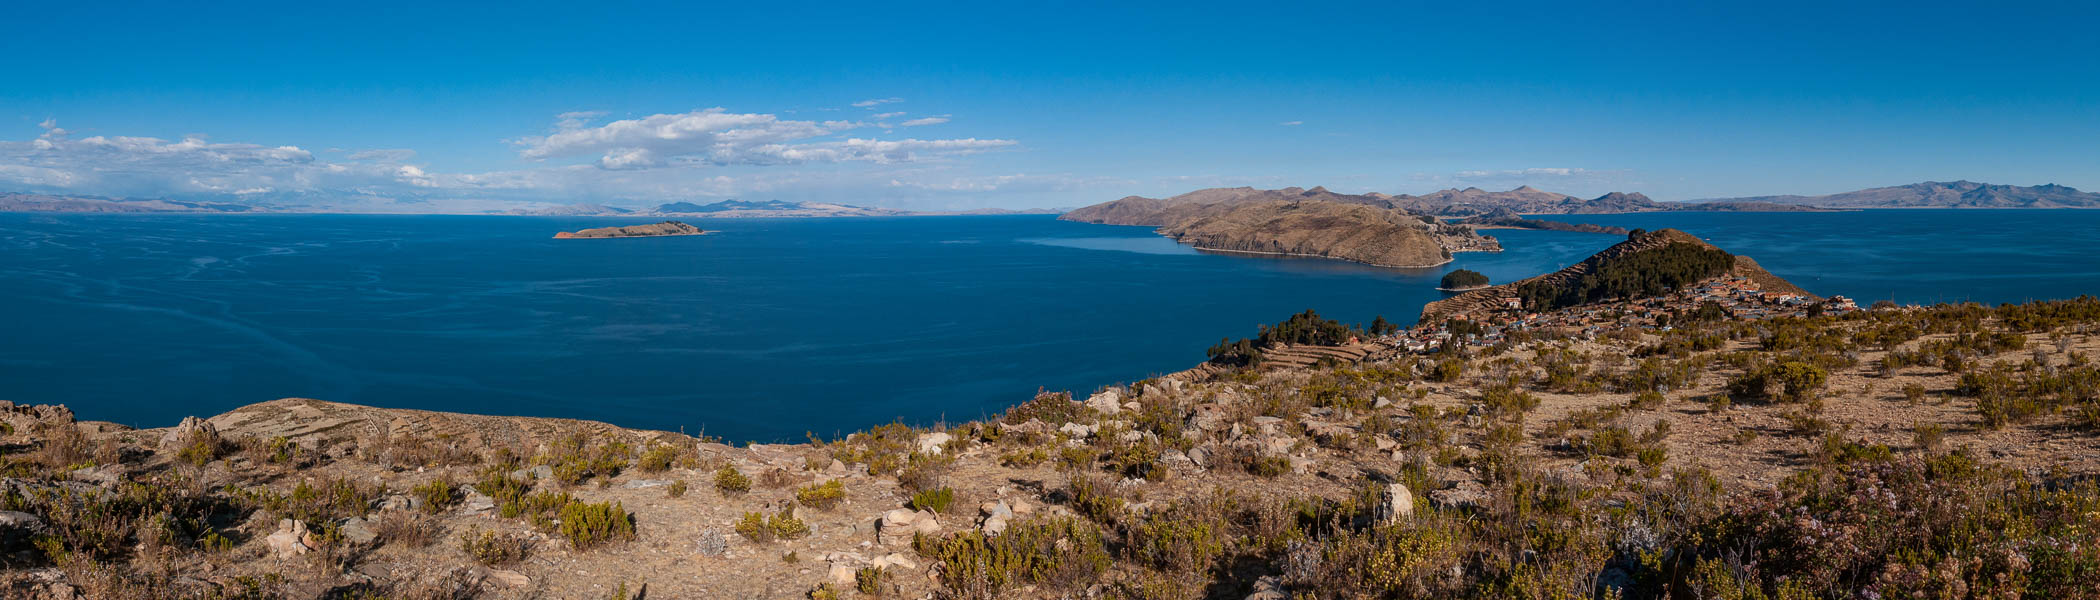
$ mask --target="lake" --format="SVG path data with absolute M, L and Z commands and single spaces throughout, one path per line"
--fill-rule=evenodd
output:
M 0 213 L 0 400 L 69 404 L 82 418 L 150 427 L 279 397 L 299 396 L 393 407 L 602 420 L 622 425 L 712 434 L 734 441 L 796 441 L 811 432 L 827 437 L 899 419 L 917 423 L 985 418 L 1044 389 L 1085 392 L 1195 365 L 1209 345 L 1308 308 L 1348 322 L 1368 323 L 1375 315 L 1410 324 L 1447 270 L 1469 267 L 1500 282 L 1554 270 L 1618 241 L 1614 235 L 1498 230 L 1507 252 L 1463 255 L 1442 268 L 1402 271 L 1320 260 L 1203 254 L 1139 228 L 1065 223 L 1046 216 L 687 220 L 716 233 L 704 236 L 594 240 L 550 240 L 555 231 L 648 221 L 637 219 L 466 216 L 234 215 L 71 215 Z M 1554 217 L 1635 227 L 1677 226 L 1744 254 L 1817 293 L 1902 301 L 1975 300 L 1990 302 L 2074 296 L 2100 289 L 2100 211 L 1878 211 L 1768 214 L 1677 213 Z

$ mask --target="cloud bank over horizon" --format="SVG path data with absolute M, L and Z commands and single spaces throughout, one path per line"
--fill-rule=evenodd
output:
M 433 212 L 588 203 L 639 205 L 760 195 L 884 205 L 963 193 L 984 193 L 1010 189 L 1059 189 L 1078 178 L 1027 174 L 977 175 L 963 173 L 961 157 L 1021 147 L 1017 140 L 988 137 L 929 138 L 885 136 L 889 129 L 949 123 L 951 114 L 921 116 L 893 126 L 881 120 L 908 115 L 902 111 L 873 115 L 877 120 L 798 120 L 767 113 L 739 113 L 717 107 L 605 121 L 602 111 L 574 111 L 556 115 L 549 133 L 504 139 L 516 155 L 517 168 L 471 172 L 442 171 L 408 148 L 315 151 L 296 145 L 214 141 L 198 133 L 174 141 L 150 136 L 77 136 L 50 117 L 38 124 L 43 133 L 30 140 L 0 140 L 0 192 L 10 191 L 132 198 L 210 199 L 241 202 L 342 208 L 419 205 Z M 887 98 L 855 104 L 873 106 L 903 101 Z

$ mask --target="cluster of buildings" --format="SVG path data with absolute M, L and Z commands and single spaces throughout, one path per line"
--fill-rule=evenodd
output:
M 1800 294 L 1767 292 L 1751 279 L 1732 275 L 1712 279 L 1668 295 L 1632 301 L 1586 305 L 1545 312 L 1529 311 L 1521 299 L 1512 296 L 1499 299 L 1495 307 L 1482 313 L 1460 313 L 1443 322 L 1418 324 L 1413 328 L 1380 338 L 1383 342 L 1410 353 L 1436 352 L 1455 330 L 1472 335 L 1471 342 L 1482 345 L 1497 345 L 1512 331 L 1551 331 L 1560 335 L 1590 339 L 1616 331 L 1628 329 L 1667 331 L 1674 327 L 1673 323 L 1696 317 L 1708 303 L 1719 308 L 1726 318 L 1754 320 L 1781 317 L 1807 317 L 1815 310 L 1828 315 L 1860 310 L 1853 300 L 1838 295 L 1822 300 Z

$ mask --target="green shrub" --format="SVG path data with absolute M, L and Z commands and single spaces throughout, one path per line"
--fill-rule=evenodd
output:
M 460 489 L 447 478 L 439 478 L 413 488 L 412 493 L 421 503 L 421 510 L 428 514 L 438 514 L 456 504 L 461 498 Z
M 1258 456 L 1253 458 L 1246 468 L 1249 473 L 1266 478 L 1274 478 L 1291 472 L 1292 467 L 1288 458 L 1280 456 Z
M 683 479 L 679 479 L 672 482 L 666 489 L 667 496 L 670 498 L 680 498 L 684 496 L 688 490 L 688 482 Z
M 952 489 L 947 487 L 942 487 L 915 493 L 910 500 L 910 507 L 916 510 L 929 510 L 936 513 L 946 513 L 954 499 L 954 493 Z
M 580 551 L 615 542 L 632 541 L 636 536 L 634 517 L 618 502 L 587 503 L 576 501 L 561 508 L 559 534 L 570 542 L 572 547 Z
M 842 481 L 835 479 L 821 484 L 815 484 L 798 489 L 795 493 L 796 501 L 802 505 L 825 510 L 832 510 L 846 496 Z
M 752 483 L 750 479 L 739 471 L 733 466 L 725 465 L 715 473 L 715 486 L 723 495 L 735 495 L 744 493 L 750 490 Z
M 980 531 L 965 531 L 946 538 L 919 536 L 914 539 L 915 550 L 942 565 L 939 571 L 943 585 L 951 595 L 966 598 L 990 598 L 1023 586 L 1034 585 L 1056 590 L 1070 590 L 1084 587 L 1110 566 L 1111 560 L 1101 530 L 1090 522 L 1074 518 L 1035 517 L 1010 524 L 1005 532 L 997 536 L 988 536 Z
M 476 528 L 462 534 L 461 543 L 462 550 L 474 561 L 485 566 L 493 566 L 517 563 L 525 559 L 529 553 L 529 541 L 523 536 L 511 533 L 502 533 Z

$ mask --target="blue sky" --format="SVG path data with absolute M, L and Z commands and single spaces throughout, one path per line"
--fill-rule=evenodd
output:
M 581 202 L 633 205 L 721 198 L 811 200 L 930 209 L 1083 205 L 1131 194 L 1160 195 L 1226 185 L 1420 193 L 1448 187 L 1529 185 L 1579 195 L 1635 190 L 1662 199 L 1833 192 L 1934 179 L 2100 187 L 2100 11 L 2089 4 L 1660 3 L 1299 6 L 1208 2 L 1177 7 L 1047 3 L 772 5 L 631 4 L 351 5 L 13 3 L 0 12 L 11 28 L 0 48 L 0 190 L 144 197 L 216 197 L 387 210 L 477 210 Z

